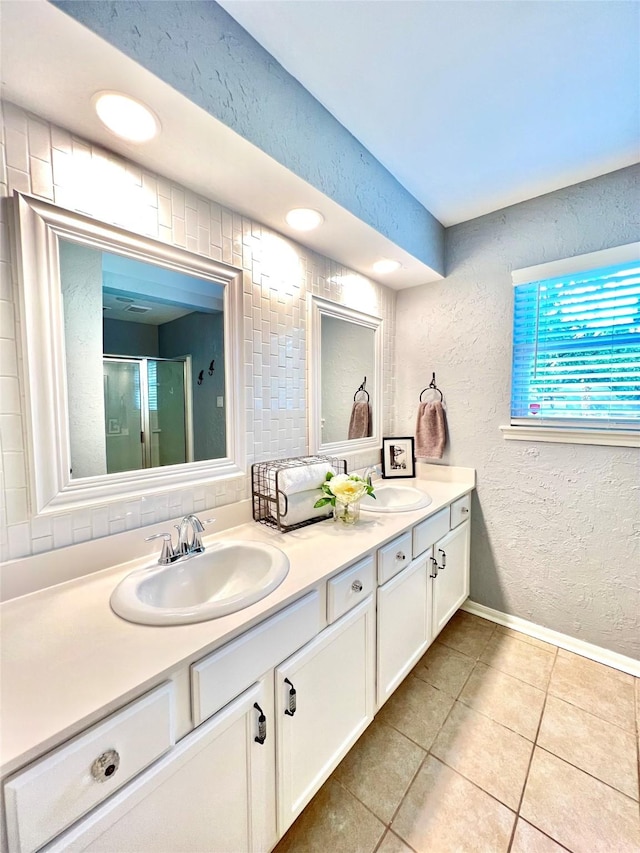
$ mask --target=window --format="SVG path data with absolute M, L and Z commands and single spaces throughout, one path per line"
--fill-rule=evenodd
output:
M 514 272 L 514 311 L 511 422 L 510 438 L 533 438 L 531 427 L 538 431 L 538 438 L 549 430 L 545 440 L 574 440 L 578 430 L 586 443 L 640 444 L 640 256 L 638 243 L 614 249 Z M 595 434 L 609 433 L 609 440 L 595 441 Z

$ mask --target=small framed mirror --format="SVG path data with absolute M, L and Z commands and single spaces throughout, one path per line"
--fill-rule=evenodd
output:
M 244 473 L 244 436 L 236 377 L 241 376 L 238 327 L 241 295 L 240 273 L 234 268 L 18 194 L 16 198 L 16 229 L 30 441 L 29 445 L 34 515 L 123 498 Z
M 308 355 L 310 386 L 309 405 L 310 452 L 343 453 L 381 447 L 382 437 L 382 319 L 312 295 L 309 301 L 309 340 Z

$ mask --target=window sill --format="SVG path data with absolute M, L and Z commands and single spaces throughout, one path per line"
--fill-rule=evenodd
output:
M 506 425 L 500 427 L 504 439 L 509 440 L 543 442 L 631 447 L 640 447 L 640 431 L 623 431 L 533 426 L 516 426 Z

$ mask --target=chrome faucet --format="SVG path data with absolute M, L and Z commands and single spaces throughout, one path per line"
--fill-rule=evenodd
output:
M 369 482 L 372 475 L 377 474 L 378 476 L 382 476 L 382 472 L 380 467 L 376 465 L 372 466 L 369 466 L 364 470 L 363 479 L 368 482 Z
M 204 530 L 204 526 L 200 520 L 196 515 L 191 514 L 184 517 L 180 523 L 176 528 L 178 531 L 178 541 L 176 549 L 178 556 L 185 556 L 196 553 L 202 553 L 205 549 L 201 540 L 201 535 Z
M 204 525 L 196 515 L 190 514 L 183 518 L 179 525 L 174 525 L 178 531 L 177 547 L 173 547 L 171 532 L 159 533 L 145 538 L 145 541 L 151 541 L 159 538 L 163 539 L 162 551 L 157 563 L 161 565 L 167 565 L 195 554 L 204 552 L 205 548 L 202 542 L 201 535 L 204 530 Z M 205 524 L 215 521 L 215 518 L 205 520 Z

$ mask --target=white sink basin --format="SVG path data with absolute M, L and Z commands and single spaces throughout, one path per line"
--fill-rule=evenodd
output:
M 375 487 L 375 499 L 366 495 L 361 502 L 361 510 L 386 513 L 407 511 L 421 509 L 429 505 L 432 501 L 431 496 L 424 492 L 409 486 L 397 485 L 384 485 Z
M 289 570 L 289 561 L 286 555 L 274 546 L 255 542 L 225 541 L 208 546 L 205 552 L 166 566 L 159 565 L 134 571 L 120 582 L 111 596 L 111 607 L 118 615 L 131 622 L 149 625 L 180 625 L 209 620 L 235 612 L 251 605 L 265 597 L 282 583 Z

